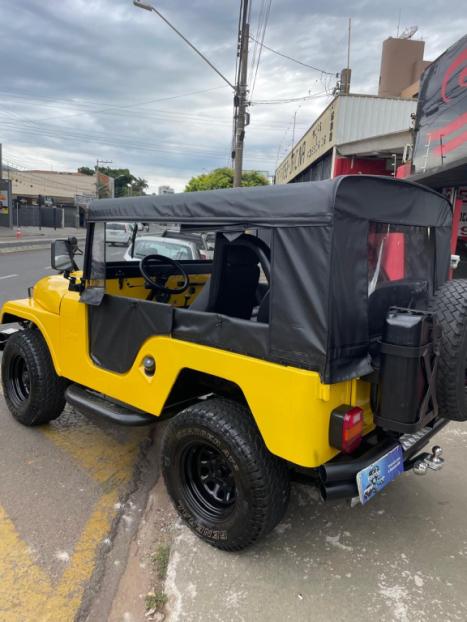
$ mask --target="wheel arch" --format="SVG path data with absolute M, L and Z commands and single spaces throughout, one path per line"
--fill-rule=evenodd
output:
M 162 412 L 165 417 L 169 418 L 175 414 L 177 405 L 197 400 L 203 396 L 212 393 L 220 397 L 224 397 L 233 401 L 243 404 L 251 411 L 244 392 L 236 382 L 218 375 L 214 375 L 188 367 L 184 367 L 179 372 L 164 404 Z
M 18 323 L 22 324 L 25 323 L 39 331 L 45 342 L 49 351 L 57 375 L 61 375 L 55 351 L 52 346 L 52 342 L 42 322 L 35 317 L 29 317 L 28 313 L 21 314 L 5 311 L 0 316 L 0 325 L 5 324 Z
M 0 325 L 2 324 L 17 323 L 27 321 L 22 317 L 12 313 L 5 312 L 1 317 L 0 315 Z

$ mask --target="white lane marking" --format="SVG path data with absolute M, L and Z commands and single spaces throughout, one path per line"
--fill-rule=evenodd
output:
M 46 270 L 50 270 L 51 268 L 50 264 L 49 266 L 45 266 L 44 269 Z
M 0 280 L 2 280 L 16 277 L 20 276 L 17 274 L 9 274 L 11 275 L 1 276 L 0 275 Z

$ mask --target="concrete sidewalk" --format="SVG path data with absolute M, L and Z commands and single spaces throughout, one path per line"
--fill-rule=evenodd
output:
M 73 227 L 63 228 L 57 228 L 57 229 L 45 227 L 20 227 L 19 230 L 21 234 L 21 239 L 28 238 L 35 238 L 44 239 L 42 238 L 54 239 L 58 237 L 81 234 L 84 235 L 86 231 L 83 227 L 78 229 Z M 12 239 L 15 240 L 17 237 L 17 227 L 12 228 L 0 227 L 0 241 Z
M 19 250 L 28 250 L 48 247 L 53 240 L 60 238 L 66 238 L 69 236 L 75 236 L 79 240 L 84 240 L 86 235 L 86 230 L 82 228 L 81 229 L 71 228 L 59 228 L 55 229 L 51 228 L 26 227 L 14 228 L 13 229 L 0 227 L 0 253 L 11 252 L 16 252 Z
M 167 622 L 344 622 L 377 620 L 381 622 L 418 622 L 440 620 L 467 621 L 467 596 L 465 585 L 467 566 L 467 536 L 465 528 L 467 509 L 467 482 L 458 475 L 464 473 L 467 444 L 467 431 L 462 424 L 452 423 L 435 438 L 445 448 L 446 466 L 442 471 L 421 477 L 407 472 L 366 505 L 350 509 L 345 502 L 324 505 L 315 489 L 294 485 L 290 507 L 285 519 L 267 538 L 250 549 L 239 554 L 223 553 L 203 543 L 179 522 L 171 553 L 165 589 L 168 599 Z

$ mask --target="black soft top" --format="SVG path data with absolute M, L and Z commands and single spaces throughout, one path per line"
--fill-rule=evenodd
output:
M 448 278 L 450 260 L 451 206 L 445 197 L 424 186 L 387 177 L 356 175 L 315 182 L 158 196 L 133 197 L 93 201 L 89 213 L 90 222 L 127 221 L 179 223 L 183 226 L 222 230 L 248 228 L 269 229 L 271 248 L 270 320 L 268 325 L 214 314 L 167 307 L 166 313 L 171 314 L 171 335 L 201 343 L 319 372 L 323 383 L 333 383 L 372 372 L 369 297 L 369 233 L 376 224 L 426 228 L 432 249 L 429 254 L 423 247 L 419 253 L 420 262 L 412 278 L 422 278 L 430 264 L 428 283 L 430 294 Z
M 450 207 L 448 201 L 441 195 L 428 188 L 412 183 L 385 177 L 365 175 L 353 176 L 349 175 L 328 180 L 281 185 L 229 189 L 156 196 L 126 197 L 111 199 L 102 199 L 91 202 L 87 219 L 92 222 L 111 221 L 171 222 L 221 227 L 231 225 L 266 227 L 283 227 L 303 225 L 328 224 L 334 211 L 375 220 L 383 219 L 386 223 L 389 213 L 396 217 L 399 224 L 418 224 L 438 226 L 450 218 Z

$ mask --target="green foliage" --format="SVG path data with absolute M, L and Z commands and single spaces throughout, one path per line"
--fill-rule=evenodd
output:
M 226 188 L 233 188 L 233 169 L 225 167 L 215 169 L 209 173 L 205 173 L 190 179 L 185 188 L 185 192 L 190 192 Z M 242 175 L 242 186 L 260 186 L 269 184 L 267 177 L 256 171 L 244 171 Z
M 145 194 L 145 190 L 148 188 L 148 184 L 146 180 L 142 178 L 134 176 L 128 169 L 116 169 L 108 167 L 99 167 L 99 172 L 103 174 L 114 178 L 115 192 L 115 196 L 118 197 L 134 195 L 136 196 Z M 95 175 L 95 168 L 92 169 L 84 166 L 78 169 L 78 172 L 87 175 Z M 105 188 L 99 188 L 99 194 L 102 199 L 105 193 Z
M 170 545 L 160 545 L 156 551 L 151 557 L 153 563 L 159 579 L 164 580 L 166 576 L 169 561 L 170 553 Z
M 78 173 L 90 176 L 93 176 L 95 173 L 95 169 L 90 168 L 85 166 L 78 168 Z
M 159 591 L 146 595 L 145 600 L 146 610 L 154 613 L 162 609 L 166 603 L 168 599 L 166 594 L 162 591 Z

